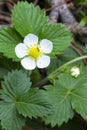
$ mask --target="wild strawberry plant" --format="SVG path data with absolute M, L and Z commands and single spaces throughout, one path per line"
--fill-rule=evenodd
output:
M 53 129 L 56 125 L 58 127 L 56 129 L 64 123 L 67 123 L 71 118 L 73 121 L 74 115 L 79 114 L 83 119 L 87 120 L 87 71 L 86 67 L 81 60 L 87 57 L 86 55 L 82 57 L 78 57 L 78 55 L 70 48 L 71 42 L 73 37 L 69 30 L 64 25 L 60 24 L 50 24 L 44 10 L 40 10 L 39 6 L 34 7 L 34 5 L 26 2 L 19 2 L 14 8 L 12 12 L 12 27 L 8 27 L 1 30 L 0 33 L 0 77 L 1 81 L 0 98 L 0 111 L 1 129 L 10 130 L 22 130 L 22 127 L 26 125 L 35 130 L 42 129 L 45 125 L 44 129 L 49 130 Z M 51 127 L 49 129 L 48 126 L 50 123 Z

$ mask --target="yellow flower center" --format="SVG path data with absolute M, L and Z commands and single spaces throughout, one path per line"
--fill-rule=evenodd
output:
M 36 60 L 38 57 L 42 55 L 42 53 L 39 48 L 38 46 L 32 46 L 32 47 L 28 49 L 28 55 L 34 59 Z

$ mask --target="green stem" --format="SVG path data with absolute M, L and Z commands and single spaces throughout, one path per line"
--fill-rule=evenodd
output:
M 45 83 L 46 85 L 48 81 L 51 80 L 55 79 L 58 75 L 61 70 L 67 66 L 77 61 L 87 58 L 87 55 L 83 56 L 82 56 L 74 59 L 66 63 L 55 70 L 44 79 L 42 80 L 33 87 L 41 87 L 45 85 Z
M 49 79 L 53 79 L 57 77 L 59 72 L 60 71 L 67 66 L 77 61 L 87 58 L 87 55 L 83 56 L 82 56 L 74 59 L 66 63 L 58 68 L 49 75 L 46 77 Z

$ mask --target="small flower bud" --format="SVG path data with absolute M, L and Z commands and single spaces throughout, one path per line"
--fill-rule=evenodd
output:
M 71 68 L 70 72 L 71 76 L 75 77 L 76 78 L 80 75 L 80 71 L 79 67 L 75 66 Z

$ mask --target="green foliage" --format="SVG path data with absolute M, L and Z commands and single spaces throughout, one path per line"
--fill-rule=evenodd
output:
M 76 129 L 81 130 L 82 130 L 83 126 L 84 125 L 80 122 L 82 121 L 77 118 L 75 116 L 73 119 L 68 121 L 68 123 L 64 124 L 60 127 L 57 127 L 57 126 L 53 128 L 50 127 L 52 126 L 46 126 L 40 119 L 36 120 L 35 119 L 29 120 L 28 119 L 27 124 L 29 127 L 30 128 L 34 130 L 78 130 Z M 79 117 L 79 116 L 78 115 L 78 117 Z
M 30 126 L 34 130 L 72 130 L 76 128 L 80 130 L 82 128 L 77 125 L 78 122 L 73 118 L 74 114 L 79 114 L 83 118 L 87 120 L 87 68 L 82 61 L 76 62 L 78 59 L 78 55 L 70 46 L 72 39 L 72 35 L 68 29 L 64 25 L 60 24 L 48 24 L 48 18 L 45 13 L 45 11 L 40 9 L 37 5 L 35 8 L 33 4 L 29 4 L 26 2 L 18 2 L 18 4 L 14 6 L 12 13 L 12 22 L 13 26 L 1 30 L 0 33 L 0 78 L 1 82 L 0 97 L 1 101 L 0 102 L 0 118 L 2 129 L 9 130 L 22 130 L 22 127 L 26 124 Z M 46 69 L 40 69 L 36 68 L 36 69 L 32 71 L 18 70 L 16 69 L 21 69 L 21 64 L 17 61 L 21 61 L 16 57 L 15 50 L 15 46 L 20 43 L 23 43 L 25 36 L 30 33 L 34 34 L 38 36 L 39 40 L 46 39 L 52 41 L 53 45 L 53 50 L 51 54 L 50 53 L 51 59 L 52 57 L 50 66 Z M 79 67 L 81 73 L 76 79 L 70 75 L 70 68 L 74 65 Z M 35 84 L 39 88 L 34 88 Z M 45 1 L 49 3 L 49 0 Z M 70 120 L 68 119 L 72 119 L 72 121 Z M 75 59 L 72 61 L 70 60 Z M 45 77 L 45 79 L 42 78 Z M 43 75 L 44 72 L 44 77 Z
M 66 48 L 71 44 L 72 37 L 68 29 L 63 25 L 62 24 L 54 25 L 48 23 L 48 19 L 46 15 L 45 16 L 45 11 L 41 10 L 38 6 L 36 7 L 35 8 L 33 4 L 29 4 L 26 2 L 19 2 L 16 6 L 15 4 L 14 10 L 12 12 L 12 20 L 14 27 L 5 29 L 2 29 L 0 33 L 0 52 L 1 52 L 6 56 L 9 58 L 11 58 L 15 61 L 18 61 L 18 59 L 15 54 L 15 50 L 14 50 L 16 45 L 20 43 L 23 43 L 23 40 L 26 35 L 30 33 L 36 34 L 39 38 L 39 40 L 43 39 L 47 39 L 52 41 L 53 43 L 53 52 L 49 55 L 53 57 L 57 54 L 59 54 Z
M 72 39 L 71 35 L 69 31 L 64 25 L 60 24 L 55 24 L 57 25 L 53 24 L 49 24 L 44 27 L 42 32 L 40 36 L 42 40 L 43 39 L 48 39 L 52 41 L 53 43 L 53 50 L 51 54 L 53 56 L 55 56 L 55 54 L 59 54 L 70 45 Z
M 59 67 L 59 60 L 56 56 L 55 58 L 51 59 L 51 62 L 48 68 L 47 69 L 47 73 L 49 74 Z
M 0 102 L 0 118 L 3 129 L 4 127 L 7 130 L 13 130 L 18 129 L 16 130 L 21 130 L 23 125 L 24 125 L 24 121 L 25 122 L 23 117 L 22 116 L 18 114 L 16 107 L 16 102 L 20 96 L 24 95 L 29 89 L 31 85 L 30 79 L 28 78 L 24 72 L 20 71 L 16 71 L 18 70 L 11 72 L 13 73 L 8 73 L 8 75 L 4 77 L 5 82 L 4 80 L 2 83 L 3 90 L 1 90 L 1 99 L 4 101 Z
M 60 52 L 64 50 L 64 49 L 70 45 L 72 39 L 71 35 L 69 31 L 64 25 L 60 24 L 56 25 L 48 24 L 47 17 L 45 16 L 45 12 L 39 9 L 39 7 L 34 7 L 31 3 L 29 6 L 26 2 L 24 3 L 20 3 L 16 6 L 15 7 L 13 11 L 12 16 L 14 26 L 16 29 L 23 37 L 30 33 L 31 33 L 35 34 L 39 36 L 39 39 L 48 39 L 52 41 L 54 46 L 53 50 L 51 54 L 51 55 L 55 56 L 55 54 L 57 54 L 62 53 Z M 23 13 L 23 14 L 21 13 L 22 11 Z M 23 11 L 24 10 L 26 11 Z M 26 26 L 23 26 L 24 25 Z
M 80 10 L 81 16 L 81 20 L 79 24 L 81 26 L 85 26 L 87 23 L 87 17 L 85 12 L 81 11 Z
M 38 35 L 40 34 L 42 29 L 47 22 L 47 18 L 48 19 L 45 14 L 45 11 L 39 9 L 41 8 L 37 7 L 33 7 L 35 6 L 32 4 L 29 5 L 26 1 L 25 3 L 23 2 L 20 3 L 20 1 L 17 5 L 17 7 L 15 4 L 14 10 L 12 12 L 12 19 L 14 26 L 16 29 L 23 37 L 30 33 L 32 33 Z
M 47 99 L 47 95 L 45 91 L 36 89 L 32 89 L 28 92 L 21 98 L 19 100 L 16 104 L 18 110 L 20 114 L 21 114 L 26 117 L 28 116 L 30 118 L 34 117 L 34 118 L 46 116 L 46 115 L 51 113 L 51 108 L 49 104 L 48 103 Z
M 2 77 L 7 74 L 7 73 L 13 69 L 21 69 L 22 68 L 20 64 L 20 63 L 12 61 L 12 59 L 9 59 L 1 54 L 0 55 L 0 78 L 4 78 Z
M 18 114 L 15 106 L 15 103 L 9 102 L 4 102 L 4 101 L 0 103 L 0 117 L 2 128 L 6 130 L 22 130 L 22 126 L 26 125 L 25 124 L 25 120 L 22 116 Z
M 50 74 L 51 73 L 59 67 L 69 61 L 76 58 L 77 56 L 78 58 L 78 54 L 73 50 L 71 49 L 73 48 L 69 47 L 66 49 L 59 55 L 54 58 L 51 59 L 51 62 L 47 69 L 47 74 Z M 65 69 L 66 71 L 69 70 L 68 73 L 70 73 L 70 68 L 75 65 L 76 66 L 80 67 L 80 66 L 85 69 L 83 62 L 81 61 L 82 60 L 78 61 L 67 67 L 65 67 L 64 71 L 62 70 L 65 74 Z
M 85 80 L 87 80 L 85 77 L 81 77 L 83 78 L 81 80 L 80 78 L 79 87 L 77 85 L 77 88 L 73 90 L 72 89 L 71 96 L 72 106 L 76 111 L 78 113 L 86 120 L 87 120 L 87 113 L 86 115 L 87 111 L 87 84 Z M 84 81 L 83 85 L 81 81 L 82 80 Z
M 51 124 L 51 126 L 54 127 L 55 125 L 59 125 L 59 126 L 64 122 L 66 122 L 70 119 L 68 118 L 72 118 L 73 116 L 73 111 L 71 106 L 70 99 L 68 94 L 68 90 L 66 88 L 62 87 L 62 81 L 60 85 L 59 81 L 55 81 L 55 84 L 53 85 L 49 85 L 44 88 L 47 90 L 49 97 L 50 101 L 51 99 L 52 106 L 53 104 L 54 109 L 53 113 L 46 118 L 44 119 L 46 124 L 52 123 Z
M 87 3 L 87 0 L 82 1 L 84 0 L 75 0 L 75 4 L 78 5 L 85 5 L 86 7 Z
M 3 89 L 1 91 L 1 97 L 0 97 L 2 100 L 0 103 L 0 118 L 3 129 L 4 127 L 7 130 L 13 130 L 18 129 L 16 130 L 21 130 L 22 126 L 24 125 L 25 119 L 24 117 L 31 117 L 29 118 L 36 117 L 34 118 L 46 116 L 47 114 L 51 112 L 51 110 L 49 111 L 50 107 L 51 108 L 47 100 L 47 95 L 45 91 L 44 90 L 34 89 L 30 89 L 31 84 L 30 79 L 31 78 L 27 77 L 26 73 L 20 70 L 14 70 L 16 71 L 9 72 L 7 76 L 4 77 L 4 81 L 2 83 L 2 87 Z
M 50 100 L 51 98 L 51 102 L 54 108 L 54 112 L 46 118 L 44 119 L 46 124 L 52 123 L 51 124 L 51 126 L 54 127 L 57 123 L 59 126 L 64 122 L 68 122 L 66 121 L 70 120 L 68 119 L 73 117 L 73 109 L 78 113 L 85 119 L 87 119 L 87 108 L 86 110 L 87 106 L 87 74 L 85 74 L 82 76 L 78 77 L 78 79 L 76 79 L 67 74 L 63 74 L 59 76 L 59 80 L 55 80 L 54 85 L 51 85 L 45 86 L 46 91 L 47 90 L 49 97 Z
M 67 62 L 71 60 L 74 59 L 79 56 L 71 47 L 68 47 L 68 48 L 63 51 L 63 53 L 57 58 L 60 59 L 63 63 L 63 65 L 66 61 Z M 78 61 L 80 65 L 82 62 L 82 61 Z M 76 64 L 76 63 L 75 62 L 75 64 Z
M 9 28 L 3 29 L 0 31 L 0 52 L 5 53 L 3 54 L 9 58 L 13 58 L 14 60 L 18 60 L 18 59 L 15 54 L 15 50 L 14 49 L 17 44 L 21 42 L 22 42 L 22 38 L 17 32 L 15 29 L 11 28 L 7 27 Z
M 29 91 L 31 85 L 30 78 L 27 77 L 26 73 L 21 71 L 15 70 L 16 71 L 12 71 L 12 73 L 9 72 L 7 76 L 4 77 L 4 80 L 6 81 L 2 82 L 3 89 L 2 92 L 2 97 L 1 95 L 2 99 L 4 99 L 5 101 L 9 101 L 7 100 L 9 99 L 5 97 L 3 96 L 6 96 L 6 94 L 7 96 L 8 97 L 8 96 L 8 94 L 5 93 L 11 92 L 9 93 L 10 95 L 9 96 L 14 98 L 12 98 L 12 101 L 19 97 L 20 96 L 24 95 L 27 91 Z
M 87 4 L 87 0 L 82 1 L 84 0 L 75 0 L 75 3 L 78 9 L 77 13 L 79 13 L 80 21 L 79 25 L 82 26 L 86 26 L 87 24 L 87 10 L 86 12 Z

